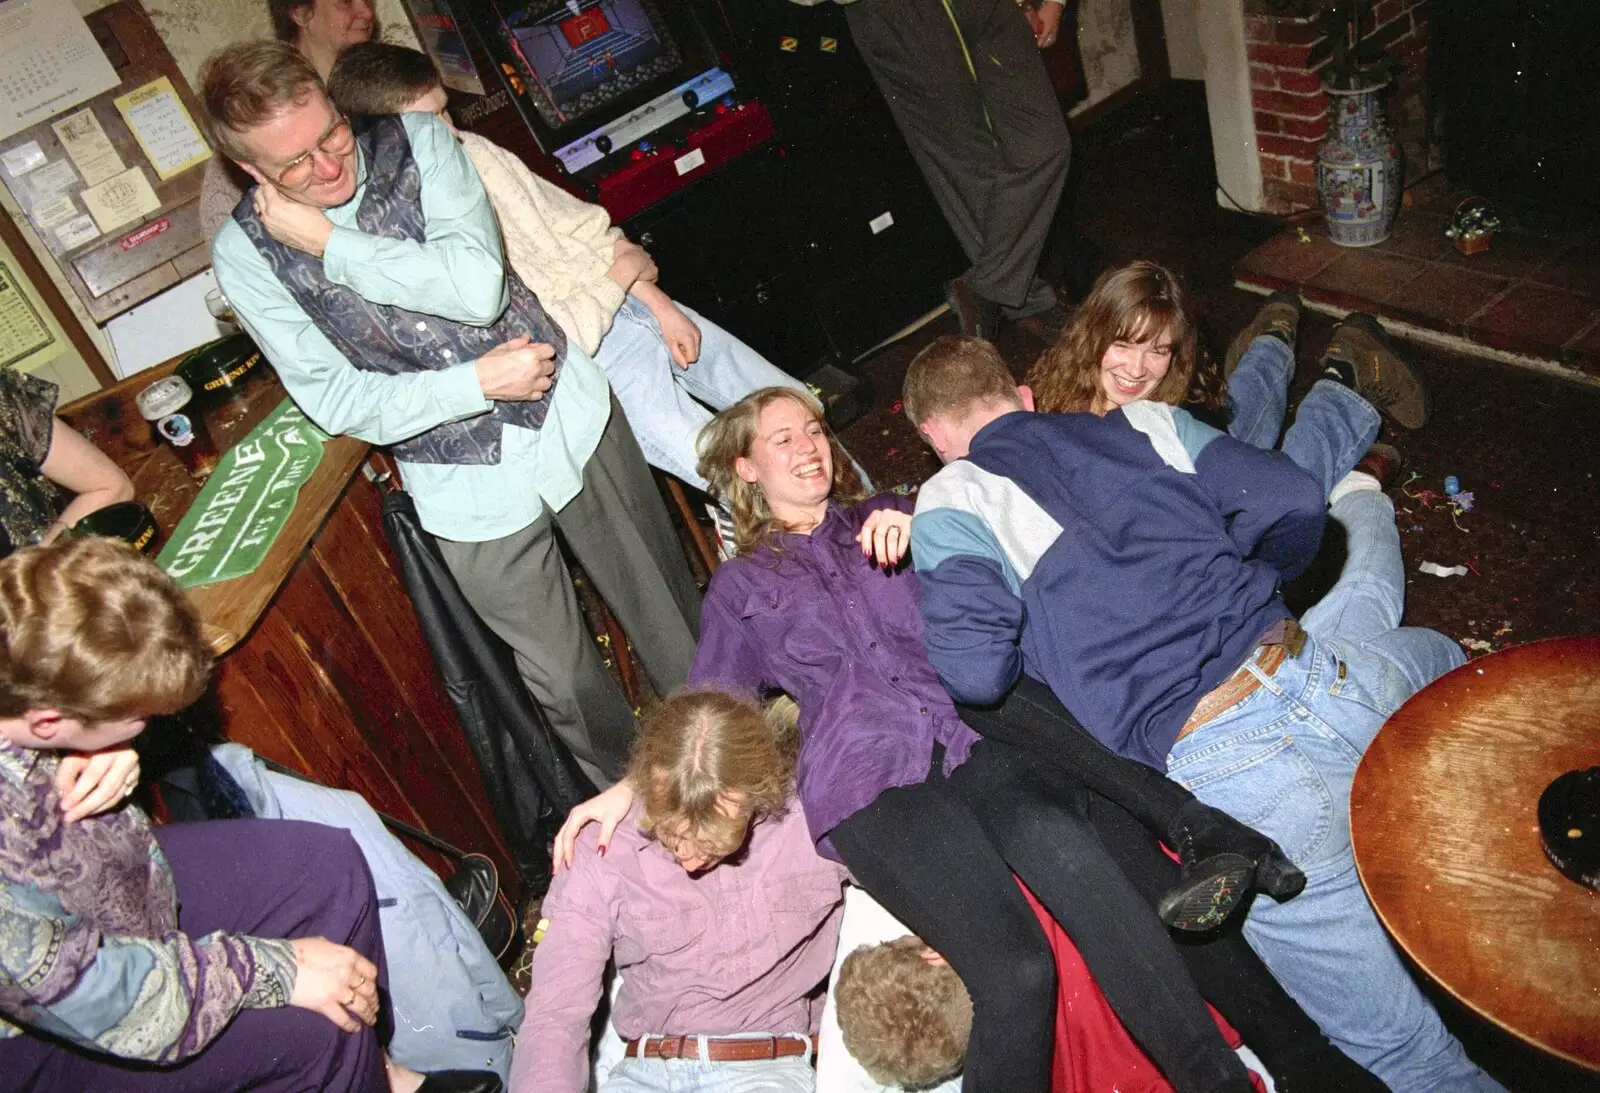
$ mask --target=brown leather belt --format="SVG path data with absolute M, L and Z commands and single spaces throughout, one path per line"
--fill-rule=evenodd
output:
M 1175 743 L 1253 694 L 1261 685 L 1259 676 L 1247 670 L 1249 664 L 1240 666 L 1229 678 L 1202 697 L 1176 736 Z M 1293 619 L 1272 627 L 1257 645 L 1252 662 L 1265 676 L 1272 677 L 1285 660 L 1298 655 L 1304 644 L 1306 634 Z
M 757 1061 L 799 1056 L 810 1053 L 814 1056 L 817 1048 L 817 1037 L 792 1034 L 745 1038 L 705 1037 L 707 1061 L 716 1062 L 738 1062 Z M 654 1036 L 625 1041 L 627 1057 L 672 1060 L 683 1059 L 700 1060 L 700 1037 L 695 1035 Z M 643 1042 L 642 1054 L 639 1046 Z

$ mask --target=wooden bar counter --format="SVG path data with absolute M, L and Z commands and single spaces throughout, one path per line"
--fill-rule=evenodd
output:
M 469 851 L 487 853 L 499 867 L 503 890 L 515 901 L 521 886 L 483 794 L 478 770 L 431 660 L 382 527 L 380 486 L 367 472 L 388 470 L 388 461 L 357 439 L 336 436 L 324 446 L 322 461 L 297 496 L 294 512 L 254 573 L 189 591 L 219 658 L 215 688 L 228 738 L 332 787 L 357 791 L 377 808 Z M 60 415 L 102 449 L 132 477 L 138 498 L 154 512 L 164 544 L 201 489 L 139 414 L 133 396 L 177 365 L 174 360 L 62 408 Z M 264 361 L 240 398 L 215 402 L 201 410 L 219 449 L 224 452 L 279 405 L 287 393 Z M 444 865 L 443 857 L 413 845 L 436 869 Z

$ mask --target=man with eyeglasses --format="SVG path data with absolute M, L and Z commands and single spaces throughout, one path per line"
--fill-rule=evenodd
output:
M 593 781 L 608 786 L 625 768 L 635 726 L 632 710 L 587 632 L 553 534 L 557 527 L 632 640 L 655 688 L 662 694 L 684 683 L 693 652 L 701 601 L 673 526 L 629 426 L 598 366 L 549 319 L 533 294 L 505 265 L 498 226 L 477 174 L 445 125 L 432 114 L 418 113 L 348 121 L 331 106 L 316 70 L 287 43 L 264 41 L 229 46 L 208 61 L 201 79 L 213 143 L 256 181 L 213 241 L 213 265 L 220 286 L 304 413 L 327 431 L 390 446 L 421 519 L 475 611 L 513 648 L 523 680 Z

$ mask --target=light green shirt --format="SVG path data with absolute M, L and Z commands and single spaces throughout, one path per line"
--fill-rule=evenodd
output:
M 358 162 L 357 188 L 351 200 L 326 212 L 335 227 L 324 254 L 324 275 L 371 301 L 476 326 L 490 325 L 504 310 L 509 299 L 499 229 L 475 169 L 444 125 L 431 114 L 413 113 L 401 117 L 420 173 L 426 240 L 420 243 L 372 236 L 354 228 L 366 181 L 366 165 Z M 394 443 L 489 410 L 471 361 L 444 369 L 390 375 L 357 369 L 329 340 L 277 279 L 243 229 L 230 217 L 211 247 L 214 272 L 241 323 L 262 349 L 303 413 L 329 433 L 352 435 L 376 444 Z M 583 468 L 596 449 L 610 414 L 610 392 L 603 372 L 579 346 L 569 342 L 545 422 L 539 431 L 506 424 L 497 465 L 399 464 L 406 488 L 413 495 L 422 525 L 431 533 L 450 540 L 483 541 L 510 535 L 532 523 L 545 505 L 559 511 L 580 492 Z

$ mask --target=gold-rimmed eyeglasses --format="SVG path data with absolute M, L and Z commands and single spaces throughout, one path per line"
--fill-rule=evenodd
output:
M 313 148 L 292 160 L 274 174 L 267 172 L 281 188 L 294 190 L 301 189 L 311 182 L 314 172 L 314 157 L 320 154 L 332 157 L 347 155 L 354 146 L 354 136 L 350 121 L 342 116 L 337 116 Z

